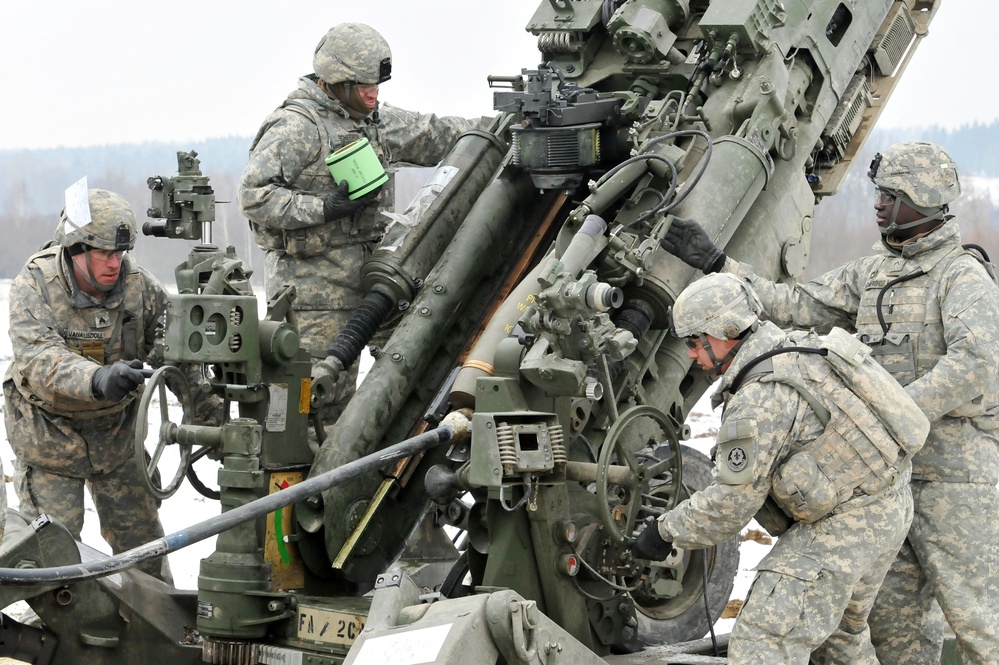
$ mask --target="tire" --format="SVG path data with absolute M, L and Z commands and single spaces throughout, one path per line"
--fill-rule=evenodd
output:
M 639 611 L 639 643 L 649 646 L 678 643 L 703 638 L 721 615 L 731 595 L 739 562 L 739 543 L 737 534 L 715 547 L 704 550 L 689 550 L 683 554 L 689 558 L 684 581 L 684 590 L 679 596 L 664 607 L 658 609 L 660 614 L 676 614 L 665 619 L 654 619 Z M 692 492 L 705 487 L 711 483 L 712 463 L 706 455 L 686 446 L 681 446 L 683 484 Z M 705 555 L 708 562 L 707 592 L 708 608 L 706 612 L 703 594 L 704 567 Z

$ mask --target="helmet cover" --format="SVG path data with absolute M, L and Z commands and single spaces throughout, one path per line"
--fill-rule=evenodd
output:
M 750 328 L 758 321 L 762 306 L 756 294 L 744 280 L 730 273 L 712 273 L 689 285 L 678 295 L 671 309 L 671 326 L 675 335 L 682 338 L 705 334 L 721 340 L 735 339 L 744 331 Z
M 65 208 L 61 214 L 54 238 L 64 247 L 69 247 L 79 244 L 92 248 L 113 251 L 126 251 L 134 248 L 137 233 L 134 212 L 126 200 L 119 194 L 101 189 L 89 189 L 87 192 L 90 220 L 71 220 Z
M 868 176 L 876 186 L 895 194 L 903 194 L 916 205 L 925 208 L 935 208 L 944 206 L 957 199 L 961 192 L 956 163 L 945 150 L 936 144 L 925 142 L 903 142 L 892 145 L 882 153 L 877 154 L 871 164 Z
M 391 78 L 391 52 L 388 42 L 373 28 L 363 23 L 341 23 L 330 29 L 324 36 L 316 47 L 313 60 L 314 71 L 321 80 L 329 84 L 344 82 L 352 82 L 360 84 L 379 84 Z

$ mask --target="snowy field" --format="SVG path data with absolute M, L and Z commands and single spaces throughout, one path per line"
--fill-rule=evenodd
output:
M 160 517 L 167 534 L 173 533 L 218 513 L 218 503 L 202 497 L 186 480 L 176 494 L 164 502 L 160 510 Z M 168 555 L 176 586 L 182 589 L 197 589 L 199 562 L 214 551 L 215 538 L 213 537 Z M 719 413 L 712 413 L 705 397 L 687 420 L 693 433 L 687 444 L 707 454 L 714 442 Z M 732 598 L 744 599 L 753 575 L 752 569 L 770 548 L 750 540 L 743 543 L 740 551 L 741 559 Z M 10 280 L 0 280 L 0 372 L 5 372 L 12 356 L 11 343 L 7 332 L 9 325 L 9 307 L 8 296 Z M 87 494 L 85 501 L 85 524 L 81 539 L 93 548 L 110 553 L 110 548 L 100 535 L 99 524 L 93 504 Z M 0 430 L 0 458 L 8 481 L 12 474 L 14 457 L 7 440 L 5 430 Z M 218 463 L 203 458 L 196 466 L 200 479 L 213 488 Z M 716 633 L 730 632 L 734 619 L 721 619 L 716 625 Z M 8 503 L 12 508 L 18 505 L 12 484 L 5 482 Z M 181 422 L 179 407 L 174 403 L 170 408 L 172 422 Z M 16 608 L 10 608 L 9 613 L 20 614 L 22 603 Z M 158 403 L 154 400 L 151 405 L 152 413 L 158 413 Z M 361 371 L 371 364 L 368 357 L 366 362 L 362 359 Z M 749 529 L 759 528 L 753 521 Z M 156 423 L 151 421 L 150 426 L 155 427 Z

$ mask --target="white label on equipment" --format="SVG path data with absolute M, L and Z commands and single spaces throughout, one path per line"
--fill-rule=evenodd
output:
M 417 665 L 435 662 L 453 624 L 447 624 L 423 629 L 413 630 L 398 634 L 380 636 L 366 639 L 354 661 L 354 665 L 384 665 L 389 662 L 395 665 Z
M 289 393 L 287 384 L 282 384 L 272 383 L 268 385 L 270 396 L 265 424 L 266 430 L 270 432 L 283 432 L 286 428 L 288 397 Z
M 365 616 L 325 610 L 318 608 L 299 606 L 298 615 L 297 637 L 301 639 L 348 646 L 352 645 L 364 628 Z
M 302 665 L 303 660 L 301 652 L 291 650 L 273 646 L 263 645 L 260 649 L 258 662 L 264 665 Z

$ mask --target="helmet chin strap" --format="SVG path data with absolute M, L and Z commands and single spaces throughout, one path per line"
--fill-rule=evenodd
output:
M 94 276 L 91 264 L 89 251 L 84 251 L 83 254 L 85 257 L 86 271 L 78 271 L 88 285 L 101 292 L 105 293 L 111 291 L 117 283 L 118 279 L 110 285 L 104 285 L 99 283 Z M 119 280 L 121 277 L 121 272 L 119 272 Z
M 701 344 L 713 365 L 713 369 L 709 373 L 712 378 L 718 378 L 724 374 L 723 369 L 724 365 L 734 358 L 742 344 L 744 343 L 746 338 L 740 339 L 728 352 L 723 358 L 717 359 L 714 354 L 713 350 L 705 333 L 700 333 L 699 337 Z
M 948 206 L 945 205 L 939 208 L 924 208 L 916 205 L 910 200 L 902 194 L 897 194 L 895 199 L 888 227 L 878 227 L 882 236 L 889 237 L 896 234 L 897 231 L 902 231 L 910 229 L 923 224 L 929 221 L 938 220 L 943 221 L 948 210 Z M 915 211 L 925 215 L 917 220 L 902 224 L 897 223 L 897 216 L 904 198 L 906 204 Z

